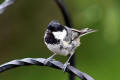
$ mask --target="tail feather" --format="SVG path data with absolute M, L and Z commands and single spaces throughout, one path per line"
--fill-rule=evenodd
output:
M 81 30 L 72 29 L 72 40 L 76 39 L 77 38 L 81 37 L 87 34 L 98 31 L 96 30 L 91 29 L 87 28 L 85 28 Z
M 96 30 L 91 29 L 87 28 L 85 28 L 79 31 L 80 35 L 80 37 L 81 37 L 87 34 L 98 31 Z

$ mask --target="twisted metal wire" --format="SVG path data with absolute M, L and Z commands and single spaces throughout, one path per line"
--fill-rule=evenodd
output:
M 44 63 L 46 59 L 42 58 L 23 58 L 25 59 L 20 59 L 11 61 L 4 64 L 0 65 L 0 73 L 13 68 L 22 66 L 33 65 L 44 66 L 52 67 L 53 68 L 62 70 L 63 66 L 63 63 L 59 62 L 60 61 L 53 60 L 49 61 L 45 66 L 44 64 Z M 74 67 L 69 65 L 66 69 L 66 72 L 71 73 L 72 73 L 80 78 L 80 79 L 85 80 L 94 80 L 92 77 L 87 74 L 80 71 Z
M 15 1 L 16 0 L 6 0 L 0 4 L 0 14 L 1 14 L 6 10 L 8 6 L 12 5 Z

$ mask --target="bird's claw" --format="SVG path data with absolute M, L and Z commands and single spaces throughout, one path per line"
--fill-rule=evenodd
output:
M 67 66 L 69 66 L 71 64 L 67 62 L 67 63 L 64 64 L 62 69 L 64 73 L 66 70 Z

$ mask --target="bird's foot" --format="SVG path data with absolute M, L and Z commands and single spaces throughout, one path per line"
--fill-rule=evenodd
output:
M 69 67 L 70 63 L 66 62 L 63 66 L 62 70 L 64 71 L 62 72 L 65 72 L 68 65 Z
M 48 62 L 54 60 L 51 58 L 52 57 L 48 58 L 44 61 L 44 65 L 47 65 Z

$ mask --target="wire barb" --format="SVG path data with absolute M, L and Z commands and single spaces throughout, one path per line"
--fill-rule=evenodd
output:
M 0 65 L 0 73 L 1 73 L 7 70 L 22 66 L 33 65 L 43 66 L 47 66 L 53 68 L 62 70 L 64 64 L 58 61 L 54 60 L 49 61 L 46 65 L 44 65 L 44 61 L 47 59 L 41 58 L 23 58 L 25 59 L 20 59 L 11 61 L 7 63 Z M 87 75 L 87 74 L 80 71 L 74 67 L 73 66 L 69 66 L 66 68 L 66 72 L 71 73 L 72 73 L 80 78 L 80 79 L 85 80 L 94 80 L 91 76 Z
M 16 0 L 3 0 L 5 1 L 1 3 L 0 6 L 0 14 L 1 14 L 6 10 L 8 6 L 12 5 L 15 1 Z

